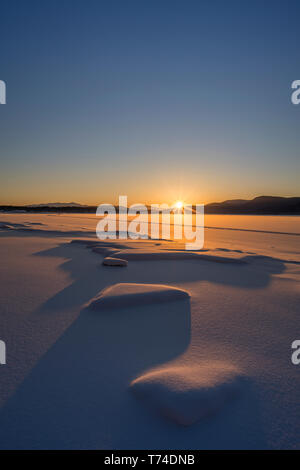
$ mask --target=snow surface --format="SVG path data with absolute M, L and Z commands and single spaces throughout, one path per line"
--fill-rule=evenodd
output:
M 186 257 L 183 243 L 159 240 L 119 240 L 99 241 L 94 234 L 98 219 L 91 215 L 11 214 L 0 215 L 0 339 L 6 342 L 7 365 L 0 365 L 0 448 L 8 449 L 297 449 L 300 441 L 300 369 L 291 362 L 291 343 L 299 338 L 300 270 L 300 217 L 206 217 L 206 224 L 214 228 L 205 228 L 205 249 Z M 190 293 L 188 297 L 151 304 L 135 289 L 133 305 L 116 304 L 113 310 L 102 309 L 99 315 L 86 307 L 101 291 L 119 284 L 162 286 Z M 133 254 L 126 269 L 110 269 L 101 263 L 106 256 L 122 258 L 125 253 Z M 181 421 L 193 412 L 198 420 L 192 426 L 182 426 L 160 415 L 167 407 Z M 227 399 L 223 386 L 228 382 L 237 399 Z M 146 393 L 139 400 L 134 392 L 134 382 Z M 188 390 L 192 390 L 193 400 L 187 404 Z M 153 397 L 159 401 L 159 407 L 151 405 Z M 211 376 L 208 387 L 202 385 Z M 145 254 L 152 262 L 141 259 Z

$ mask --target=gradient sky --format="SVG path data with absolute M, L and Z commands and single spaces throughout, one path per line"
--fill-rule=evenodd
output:
M 7 83 L 7 105 L 0 105 L 0 203 L 78 202 L 87 203 L 115 202 L 120 194 L 127 194 L 130 202 L 172 202 L 178 199 L 196 203 L 260 195 L 299 196 L 300 106 L 291 105 L 291 82 L 300 78 L 299 46 L 300 42 L 300 0 L 239 1 L 187 0 L 84 0 L 1 0 L 0 55 L 0 79 Z

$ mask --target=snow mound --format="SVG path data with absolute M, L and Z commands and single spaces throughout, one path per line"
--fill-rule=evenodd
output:
M 106 266 L 119 266 L 126 267 L 128 264 L 127 260 L 119 259 L 121 258 L 116 258 L 106 257 L 103 261 L 103 263 L 102 264 Z
M 163 285 L 149 284 L 125 283 L 119 283 L 104 289 L 95 297 L 91 301 L 88 306 L 90 308 L 94 310 L 100 310 L 106 308 L 117 308 L 138 306 L 141 305 L 167 302 L 181 300 L 189 298 L 189 293 L 185 290 Z
M 198 421 L 205 416 L 213 414 L 222 408 L 226 402 L 238 395 L 244 378 L 237 369 L 230 363 L 219 361 L 207 361 L 206 363 L 194 365 L 174 365 L 152 370 L 140 376 L 131 382 L 130 387 L 136 396 L 142 399 L 153 409 L 179 424 L 187 426 L 192 424 Z

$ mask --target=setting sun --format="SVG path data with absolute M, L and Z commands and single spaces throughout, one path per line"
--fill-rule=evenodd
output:
M 178 209 L 182 209 L 183 207 L 183 202 L 182 201 L 178 201 L 175 203 L 175 207 Z

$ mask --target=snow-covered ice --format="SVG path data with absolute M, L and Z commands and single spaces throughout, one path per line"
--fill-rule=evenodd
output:
M 0 365 L 0 447 L 4 449 L 18 448 L 101 449 L 299 449 L 300 428 L 299 367 L 291 363 L 291 343 L 299 338 L 300 270 L 300 217 L 206 216 L 205 249 L 187 254 L 183 243 L 160 240 L 115 240 L 101 241 L 94 235 L 98 219 L 94 215 L 18 214 L 0 214 L 0 339 L 6 343 L 6 365 Z M 111 269 L 101 264 L 106 257 L 129 261 L 126 269 Z M 101 315 L 87 307 L 93 300 Z M 179 426 L 173 421 L 189 423 L 195 420 L 192 426 Z M 159 415 L 167 411 L 173 419 L 164 419 Z M 140 390 L 141 401 L 135 398 Z

